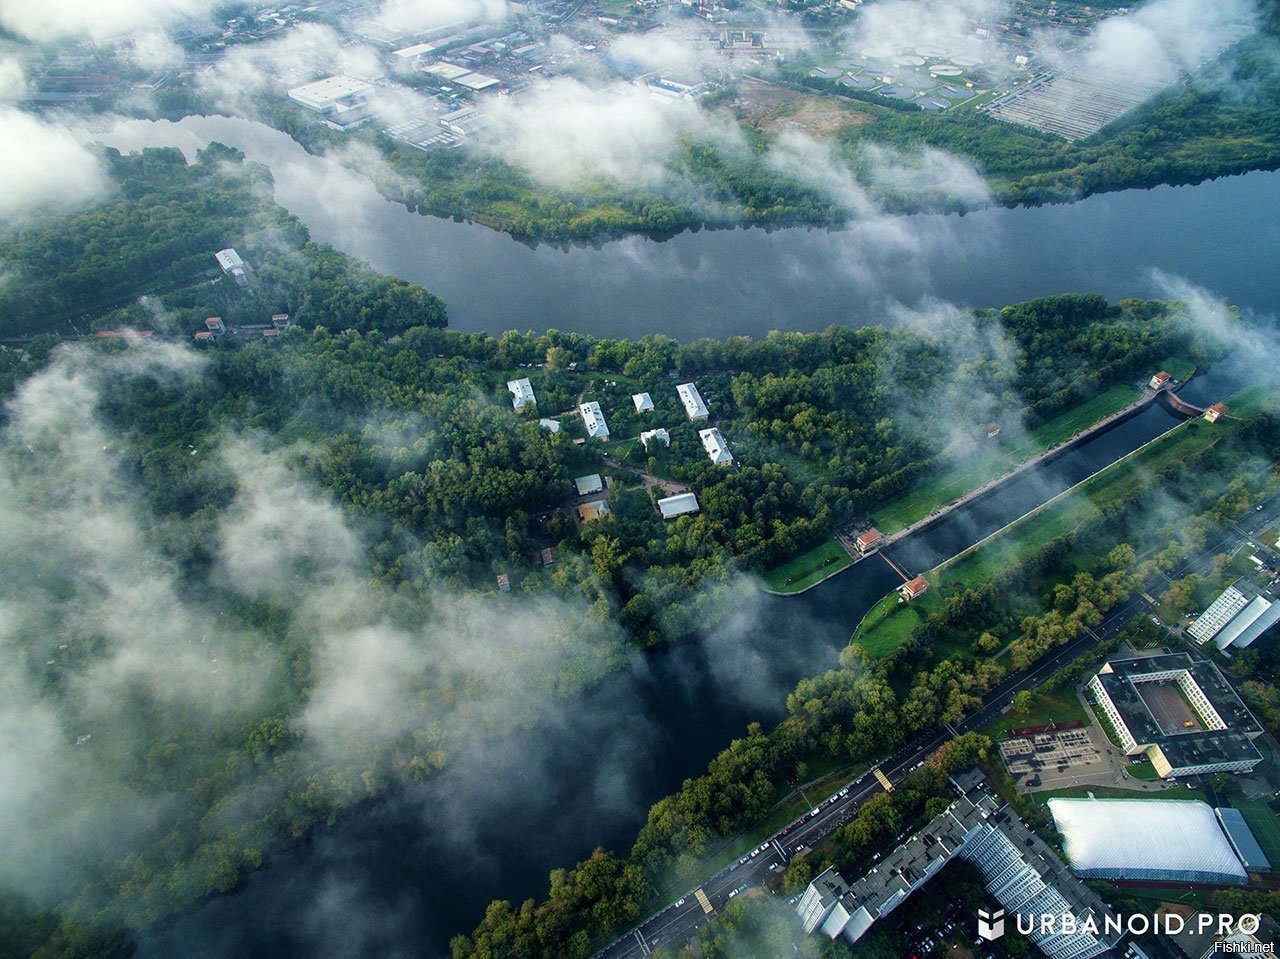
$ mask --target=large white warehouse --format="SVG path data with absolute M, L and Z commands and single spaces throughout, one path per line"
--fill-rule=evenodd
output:
M 1249 878 L 1209 805 L 1195 800 L 1119 799 L 1057 799 L 1051 799 L 1048 804 L 1064 843 L 1065 852 L 1073 870 L 1082 877 L 1222 884 L 1245 884 Z

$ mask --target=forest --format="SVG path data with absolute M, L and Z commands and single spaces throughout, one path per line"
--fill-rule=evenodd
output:
M 76 831 L 102 815 L 121 816 L 87 845 L 77 832 L 38 850 L 43 863 L 61 849 L 73 861 L 21 896 L 0 896 L 0 952 L 67 957 L 111 954 L 135 931 L 239 883 L 269 855 L 370 798 L 444 770 L 470 742 L 537 721 L 539 705 L 577 694 L 643 648 L 682 640 L 707 621 L 720 593 L 927 473 L 943 450 L 980 442 L 991 416 L 1015 429 L 1142 372 L 1159 356 L 1207 349 L 1178 305 L 1066 295 L 904 327 L 679 342 L 657 336 L 629 342 L 554 331 L 497 337 L 451 331 L 440 300 L 307 239 L 305 229 L 269 200 L 267 173 L 217 145 L 188 165 L 170 150 L 108 156 L 118 186 L 88 210 L 2 236 L 5 262 L 19 274 L 3 358 L 2 487 L 7 498 L 0 597 L 7 611 L 2 697 L 15 723 L 41 723 L 24 741 L 35 765 L 59 777 L 47 802 L 72 806 L 54 821 Z M 778 730 L 754 727 L 677 795 L 658 804 L 626 859 L 603 853 L 554 876 L 549 905 L 493 906 L 484 928 L 457 943 L 456 954 L 571 957 L 642 909 L 656 881 L 758 816 L 807 754 L 866 756 L 969 704 L 999 673 L 965 658 L 923 663 L 924 635 L 871 671 L 849 652 L 846 667 L 803 684 Z M 738 461 L 732 469 L 711 465 L 674 391 L 694 379 Z M 702 510 L 664 524 L 634 470 L 689 486 Z M 572 479 L 595 471 L 611 477 L 610 516 L 579 523 L 572 510 Z M 614 428 L 611 443 L 586 442 L 575 405 L 598 399 Z M 110 257 L 155 219 L 166 225 L 118 278 Z M 235 246 L 251 268 L 244 285 L 214 272 L 213 250 Z M 539 408 L 513 411 L 506 380 L 529 376 Z M 644 451 L 633 438 L 652 424 L 670 430 L 670 448 Z M 193 342 L 207 316 L 223 317 L 226 334 Z M 377 682 L 379 697 L 353 696 L 347 683 Z M 630 395 L 645 389 L 655 411 L 636 414 Z M 58 270 L 84 274 L 76 284 L 60 284 Z M 268 321 L 281 312 L 291 321 L 280 333 Z M 149 268 L 177 286 L 156 289 Z M 198 183 L 216 189 L 206 211 Z M 390 718 L 367 704 L 395 703 Z M 530 561 L 551 547 L 555 562 Z

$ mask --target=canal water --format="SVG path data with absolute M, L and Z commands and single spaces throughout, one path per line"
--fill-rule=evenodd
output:
M 1071 207 L 986 211 L 968 216 L 899 218 L 868 229 L 699 232 L 659 242 L 636 237 L 597 248 L 530 248 L 480 227 L 412 214 L 377 197 L 368 181 L 327 161 L 308 156 L 282 134 L 242 121 L 203 118 L 176 125 L 128 123 L 103 138 L 122 148 L 172 143 L 190 150 L 215 137 L 272 166 L 279 200 L 308 223 L 314 236 L 445 296 L 454 328 L 497 332 L 509 327 L 579 329 L 608 335 L 659 332 L 685 338 L 883 321 L 891 304 L 935 296 L 975 305 L 993 305 L 1059 291 L 1093 289 L 1114 297 L 1150 293 L 1150 268 L 1174 271 L 1250 307 L 1265 309 L 1280 291 L 1277 225 L 1264 213 L 1280 199 L 1280 174 L 1257 174 L 1199 186 L 1097 197 Z M 772 598 L 744 584 L 721 623 L 695 643 L 638 658 L 585 696 L 556 706 L 532 729 L 476 749 L 438 779 L 370 805 L 272 860 L 233 895 L 218 898 L 141 937 L 138 957 L 444 957 L 451 936 L 474 928 L 492 898 L 542 897 L 550 869 L 574 863 L 599 846 L 625 853 L 652 803 L 675 790 L 753 721 L 775 722 L 797 680 L 830 669 L 865 610 L 901 581 L 883 561 L 860 563 L 800 597 Z M 893 558 L 914 572 L 926 570 L 1174 425 L 1172 413 L 1155 404 L 893 546 Z M 1238 389 L 1240 376 L 1223 363 L 1187 385 L 1185 398 L 1204 406 Z

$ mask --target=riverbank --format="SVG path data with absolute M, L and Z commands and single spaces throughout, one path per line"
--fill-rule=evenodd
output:
M 926 497 L 936 497 L 938 489 L 946 489 L 955 482 L 948 473 L 938 481 L 930 482 L 873 515 L 876 525 L 886 536 L 882 549 L 944 518 L 954 510 L 995 489 L 1019 475 L 1046 462 L 1142 409 L 1156 399 L 1157 391 L 1119 383 L 1107 391 L 1052 419 L 1030 433 L 1030 445 L 1024 441 L 1018 449 L 1032 451 L 1031 457 L 967 490 L 942 506 L 929 506 Z M 855 557 L 839 538 L 833 538 L 806 552 L 780 567 L 765 574 L 765 591 L 777 595 L 797 595 L 819 585 L 866 557 Z M 1054 441 L 1064 423 L 1074 423 L 1098 410 L 1108 411 L 1103 417 L 1065 439 Z M 923 517 L 888 533 L 879 520 L 881 516 L 900 516 L 905 512 L 915 513 L 927 509 Z M 846 557 L 844 562 L 835 559 L 833 546 Z M 1113 409 L 1118 398 L 1125 403 L 1118 409 Z M 1001 455 L 993 462 L 1006 463 Z M 1130 401 L 1136 391 L 1139 399 Z M 961 474 L 972 478 L 973 473 Z

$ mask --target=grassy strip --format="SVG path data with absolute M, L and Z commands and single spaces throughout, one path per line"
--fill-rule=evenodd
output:
M 1122 410 L 1140 398 L 1142 392 L 1130 384 L 1119 384 L 1044 422 L 1013 443 L 1005 443 L 982 452 L 964 464 L 945 471 L 919 487 L 872 513 L 876 526 L 888 536 L 926 517 L 933 511 L 982 486 L 1016 466 L 1068 440 Z
M 1089 716 L 1080 703 L 1072 688 L 1034 693 L 1030 709 L 1025 713 L 1006 712 L 984 729 L 983 733 L 994 739 L 1006 738 L 1013 729 L 1077 721 L 1089 724 Z
M 773 591 L 782 594 L 796 593 L 851 565 L 853 561 L 842 545 L 834 539 L 829 539 L 784 564 L 763 574 L 766 587 Z

